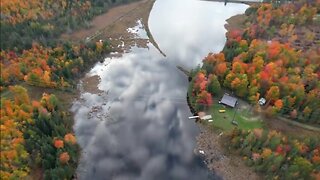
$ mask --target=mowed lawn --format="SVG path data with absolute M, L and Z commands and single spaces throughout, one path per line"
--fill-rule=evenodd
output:
M 215 127 L 224 130 L 228 131 L 233 129 L 233 128 L 237 126 L 231 123 L 236 109 L 234 108 L 227 107 L 223 105 L 216 103 L 215 102 L 208 112 L 212 115 L 213 122 L 208 123 L 211 124 Z M 238 127 L 242 129 L 249 130 L 247 129 L 261 128 L 264 126 L 263 121 L 260 119 L 252 118 L 247 112 L 247 110 L 240 110 L 238 109 L 235 116 L 234 120 L 238 123 Z M 225 112 L 220 114 L 219 110 L 225 110 Z

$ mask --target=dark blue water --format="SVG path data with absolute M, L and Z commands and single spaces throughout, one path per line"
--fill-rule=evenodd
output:
M 187 77 L 177 69 L 177 65 L 190 69 L 197 66 L 208 52 L 217 52 L 221 50 L 225 42 L 225 20 L 235 14 L 244 13 L 246 5 L 231 4 L 225 7 L 223 3 L 217 3 L 194 0 L 156 0 L 149 19 L 149 27 L 154 38 L 161 49 L 168 56 L 164 57 L 149 43 L 147 48 L 132 47 L 131 51 L 120 57 L 106 58 L 105 62 L 99 63 L 89 72 L 88 76 L 98 75 L 102 80 L 98 86 L 102 93 L 94 94 L 82 91 L 80 99 L 75 101 L 72 109 L 75 113 L 75 123 L 74 128 L 83 153 L 78 170 L 78 178 L 83 179 L 105 179 L 124 180 L 128 179 L 151 180 L 165 180 L 176 179 L 180 180 L 209 179 L 220 179 L 208 171 L 201 158 L 195 155 L 194 151 L 196 143 L 195 138 L 199 130 L 194 122 L 187 119 L 191 114 L 186 101 L 186 96 L 188 85 Z

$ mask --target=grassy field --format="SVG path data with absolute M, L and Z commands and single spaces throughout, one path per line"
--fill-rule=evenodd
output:
M 213 118 L 213 122 L 209 123 L 211 124 L 215 127 L 226 131 L 232 130 L 236 126 L 231 123 L 233 119 L 236 109 L 234 108 L 224 107 L 226 106 L 216 103 L 210 108 L 209 112 L 212 116 Z M 264 126 L 263 122 L 261 119 L 257 119 L 248 114 L 246 110 L 237 110 L 234 120 L 238 123 L 239 128 L 248 130 L 249 129 L 260 128 Z M 227 110 L 223 113 L 219 113 L 219 110 Z

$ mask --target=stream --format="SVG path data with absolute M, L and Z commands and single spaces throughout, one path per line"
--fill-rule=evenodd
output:
M 79 179 L 133 180 L 163 180 L 176 179 L 180 180 L 207 179 L 222 179 L 208 170 L 201 157 L 195 154 L 196 138 L 199 130 L 194 121 L 187 119 L 192 115 L 187 104 L 186 97 L 189 82 L 185 74 L 179 70 L 177 65 L 189 70 L 196 67 L 209 52 L 220 52 L 226 42 L 224 25 L 227 19 L 236 14 L 244 13 L 247 5 L 230 3 L 225 7 L 224 3 L 194 0 L 156 0 L 149 16 L 149 29 L 160 49 L 166 54 L 165 58 L 150 42 L 147 48 L 132 47 L 130 51 L 116 57 L 107 57 L 104 62 L 97 63 L 86 76 L 97 76 L 101 78 L 98 87 L 101 92 L 97 93 L 91 93 L 81 90 L 82 83 L 78 84 L 82 94 L 73 104 L 72 109 L 75 120 L 74 128 L 78 142 L 82 150 L 82 154 L 77 172 Z M 127 30 L 136 33 L 136 37 L 147 38 L 146 32 L 140 22 L 137 26 Z

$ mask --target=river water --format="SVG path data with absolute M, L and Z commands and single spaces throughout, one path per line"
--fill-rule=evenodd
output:
M 97 180 L 101 179 L 124 180 L 128 179 L 151 180 L 164 180 L 175 179 L 180 180 L 217 179 L 221 179 L 208 171 L 202 159 L 194 153 L 196 143 L 195 139 L 199 130 L 194 122 L 187 119 L 191 114 L 187 104 L 186 97 L 188 85 L 188 79 L 176 66 L 180 66 L 186 69 L 195 68 L 209 52 L 219 52 L 223 47 L 226 39 L 224 25 L 227 18 L 244 12 L 247 6 L 242 4 L 229 4 L 225 7 L 223 3 L 195 0 L 157 0 L 152 9 L 149 19 L 149 28 L 160 49 L 168 56 L 164 57 L 150 42 L 147 48 L 132 47 L 130 52 L 125 53 L 120 57 L 109 57 L 102 63 L 97 63 L 87 76 L 99 76 L 101 81 L 97 87 L 102 91 L 96 94 L 82 91 L 80 98 L 73 103 L 72 110 L 75 114 L 75 122 L 74 129 L 79 143 L 82 149 L 82 156 L 78 169 L 78 179 L 92 179 Z M 146 33 L 142 27 L 138 26 L 129 30 L 133 32 L 137 31 L 137 37 L 146 37 Z

